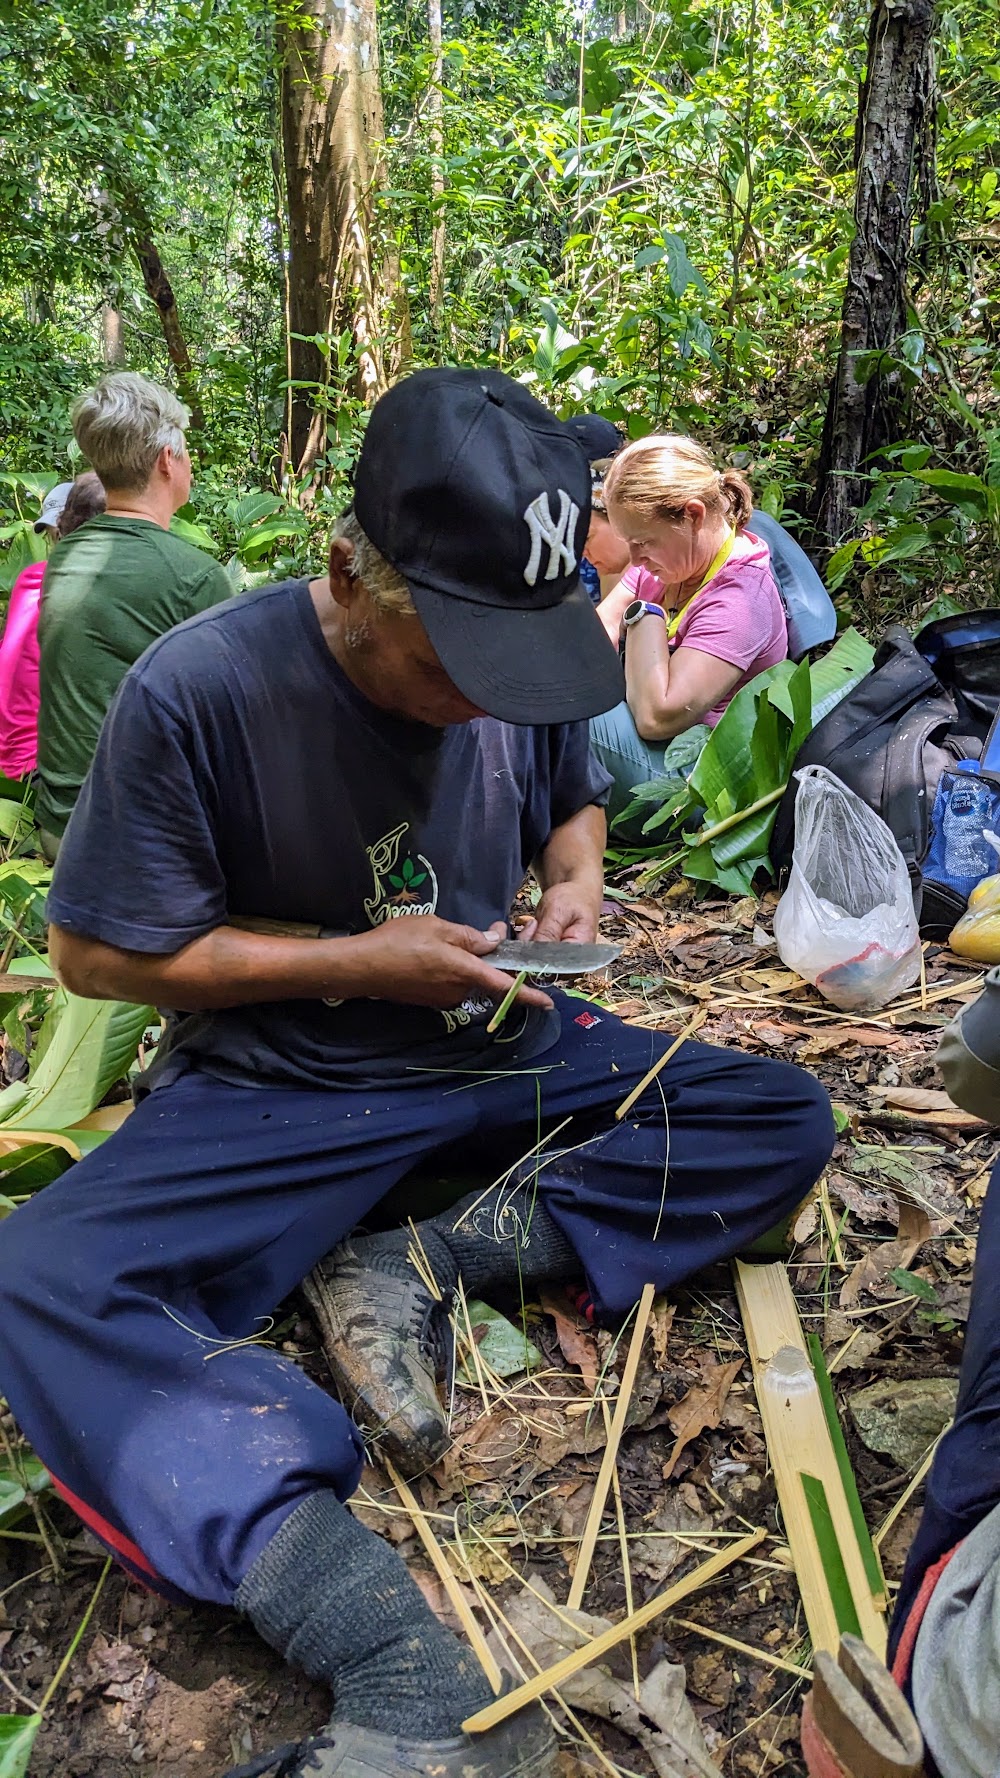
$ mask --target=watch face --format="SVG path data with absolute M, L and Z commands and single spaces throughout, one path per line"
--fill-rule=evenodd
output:
M 645 612 L 646 607 L 643 601 L 636 599 L 627 606 L 623 616 L 623 621 L 626 626 L 633 625 Z

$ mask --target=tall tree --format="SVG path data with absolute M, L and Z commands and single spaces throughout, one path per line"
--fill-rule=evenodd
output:
M 431 55 L 431 84 L 428 94 L 427 107 L 431 160 L 432 225 L 429 288 L 429 305 L 431 322 L 436 337 L 440 339 L 444 326 L 445 304 L 445 260 L 446 248 L 443 111 L 443 56 L 441 0 L 428 0 L 428 20 Z
M 293 383 L 291 461 L 299 471 L 309 467 L 324 447 L 335 338 L 347 333 L 353 341 L 357 363 L 357 392 L 372 400 L 385 385 L 381 332 L 386 277 L 375 240 L 373 209 L 384 129 L 375 0 L 303 0 L 296 11 L 283 11 L 279 19 L 282 71 L 282 129 L 288 210 L 290 359 Z
M 855 142 L 856 183 L 855 234 L 850 248 L 838 364 L 829 399 L 820 470 L 821 525 L 831 543 L 840 541 L 862 499 L 861 465 L 898 433 L 903 421 L 901 380 L 888 361 L 883 368 L 876 354 L 890 358 L 907 326 L 906 278 L 915 202 L 929 197 L 934 181 L 935 64 L 934 55 L 935 0 L 877 0 L 869 25 L 867 71 L 861 92 Z

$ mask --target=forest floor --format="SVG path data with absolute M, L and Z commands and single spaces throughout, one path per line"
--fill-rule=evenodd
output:
M 940 1027 L 978 990 L 979 972 L 934 946 L 926 948 L 926 980 L 882 1015 L 841 1015 L 779 963 L 769 933 L 773 899 L 692 903 L 685 887 L 658 901 L 607 902 L 604 934 L 624 942 L 620 962 L 590 988 L 632 1022 L 676 1033 L 702 1008 L 704 1040 L 803 1063 L 827 1085 L 844 1125 L 823 1187 L 797 1216 L 788 1266 L 804 1328 L 821 1335 L 868 1524 L 878 1541 L 891 1595 L 919 1516 L 923 1458 L 951 1413 L 981 1203 L 996 1150 L 995 1134 L 945 1101 L 932 1057 Z M 589 1670 L 565 1688 L 563 1778 L 580 1770 L 673 1776 L 664 1727 L 688 1739 L 695 1773 L 708 1757 L 727 1778 L 801 1773 L 797 1717 L 809 1645 L 753 1390 L 744 1334 L 728 1268 L 719 1268 L 655 1307 L 619 1456 L 620 1514 L 611 1495 L 584 1600 L 587 1612 L 613 1621 L 731 1542 L 755 1526 L 768 1530 L 758 1547 L 637 1637 L 643 1708 L 636 1708 L 628 1642 L 609 1657 L 610 1680 Z M 454 1392 L 454 1445 L 438 1469 L 415 1484 L 420 1506 L 486 1628 L 491 1617 L 529 1673 L 523 1643 L 548 1665 L 562 1624 L 543 1599 L 565 1602 L 607 1434 L 601 1392 L 612 1408 L 629 1341 L 592 1330 L 559 1291 L 528 1309 L 526 1328 L 541 1358 L 532 1373 L 500 1379 L 485 1362 Z M 325 1693 L 294 1675 L 229 1612 L 175 1607 L 142 1591 L 116 1570 L 107 1579 L 88 1629 L 37 1738 L 31 1778 L 206 1778 L 320 1726 L 329 1708 Z M 0 1672 L 11 1711 L 35 1708 L 92 1596 L 104 1559 L 66 1511 L 47 1507 L 63 1570 L 56 1578 L 40 1541 L 0 1539 Z M 450 1608 L 391 1481 L 375 1465 L 366 1470 L 354 1509 L 399 1548 L 435 1608 L 451 1623 Z M 290 1304 L 281 1344 L 322 1379 L 323 1359 L 305 1310 Z M 868 1385 L 887 1385 L 888 1407 L 859 1402 Z M 671 1663 L 686 1669 L 684 1700 Z

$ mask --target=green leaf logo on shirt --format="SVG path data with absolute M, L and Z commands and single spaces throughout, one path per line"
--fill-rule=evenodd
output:
M 429 859 L 418 853 L 411 856 L 404 854 L 405 838 L 409 831 L 409 823 L 403 822 L 366 849 L 374 877 L 374 895 L 364 903 L 366 915 L 373 926 L 380 925 L 387 919 L 409 914 L 428 914 L 436 911 L 438 896 L 437 879 Z
M 427 880 L 427 871 L 416 871 L 412 860 L 407 857 L 401 868 L 401 875 L 390 874 L 388 879 L 391 886 L 398 891 L 404 891 L 415 890 Z

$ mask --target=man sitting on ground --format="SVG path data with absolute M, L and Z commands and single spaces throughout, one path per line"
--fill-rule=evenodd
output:
M 106 510 L 57 544 L 47 568 L 38 633 L 40 654 L 39 775 L 36 816 L 47 855 L 54 857 L 94 752 L 104 715 L 124 674 L 150 644 L 175 625 L 227 598 L 233 589 L 225 571 L 206 554 L 169 532 L 170 519 L 190 498 L 191 464 L 184 438 L 188 413 L 169 392 L 135 373 L 111 373 L 77 401 L 72 414 L 76 441 L 106 490 Z
M 526 986 L 495 1034 L 487 1027 L 511 980 L 489 962 L 531 861 L 541 887 L 535 939 L 590 943 L 600 917 L 607 776 L 590 755 L 586 717 L 621 700 L 621 667 L 576 572 L 589 521 L 589 464 L 570 432 L 517 383 L 492 371 L 430 370 L 399 383 L 373 410 L 357 469 L 353 511 L 341 521 L 325 577 L 265 588 L 200 616 L 161 640 L 124 679 L 66 834 L 49 900 L 51 960 L 74 992 L 182 1008 L 136 1112 L 108 1142 L 0 1225 L 0 1387 L 66 1499 L 137 1573 L 188 1598 L 235 1605 L 274 1648 L 334 1689 L 328 1731 L 251 1770 L 304 1778 L 363 1772 L 391 1778 L 533 1778 L 553 1771 L 553 1745 L 538 1707 L 470 1741 L 460 1724 L 489 1697 L 482 1671 L 432 1613 L 396 1552 L 345 1510 L 365 1452 L 356 1420 L 287 1358 L 246 1337 L 419 1161 L 460 1148 L 465 1166 L 511 1170 L 508 1187 L 488 1191 L 478 1211 L 422 1223 L 419 1237 L 446 1295 L 460 1274 L 470 1292 L 584 1275 L 598 1315 L 622 1317 L 648 1281 L 663 1290 L 751 1241 L 799 1202 L 829 1157 L 834 1131 L 827 1097 L 808 1074 L 779 1062 L 687 1042 L 620 1123 L 613 1113 L 670 1041 L 571 998 Z M 411 1470 L 442 1442 L 435 1379 L 446 1359 L 444 1310 L 409 1264 L 405 1233 L 357 1239 L 326 1268 L 327 1298 L 352 1346 L 343 1389 Z M 243 929 L 241 920 L 311 925 L 314 939 Z M 548 1131 L 559 1137 L 517 1169 Z

